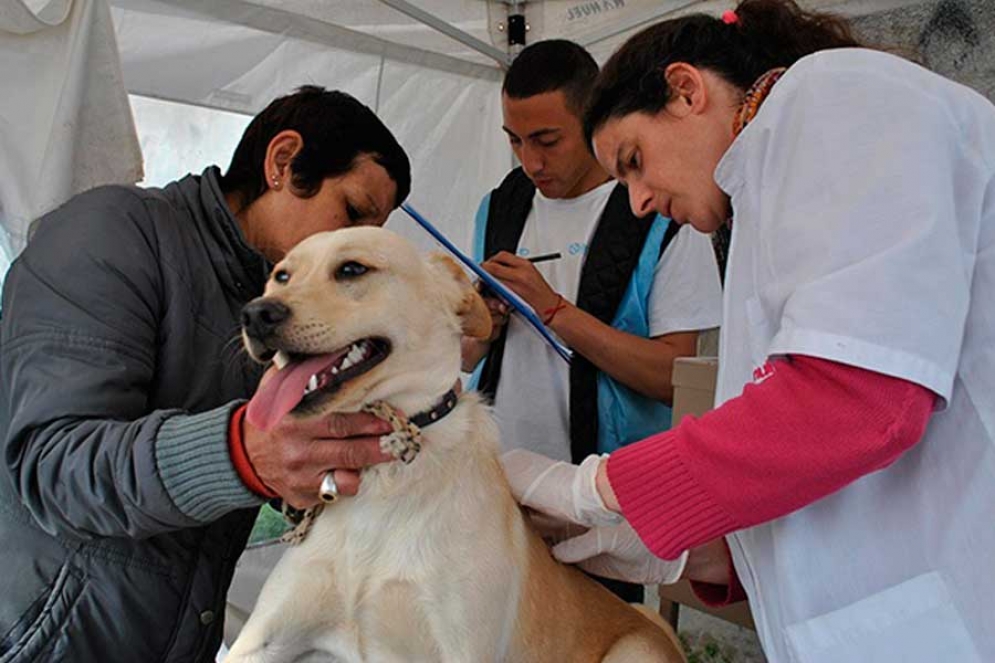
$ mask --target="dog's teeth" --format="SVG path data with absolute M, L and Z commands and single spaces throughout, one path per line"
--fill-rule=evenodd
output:
M 367 357 L 366 347 L 365 342 L 353 344 L 338 368 L 333 368 L 332 372 L 335 374 L 340 370 L 346 370 L 362 361 Z
M 339 371 L 339 369 L 338 367 L 334 367 L 330 370 L 333 375 L 337 375 Z
M 287 354 L 282 351 L 278 351 L 274 356 L 272 360 L 274 364 L 278 369 L 282 369 L 289 363 L 289 359 Z
M 306 393 L 316 390 L 318 387 L 318 378 L 317 374 L 311 375 L 311 377 L 307 385 Z
M 359 344 L 354 344 L 351 348 L 346 358 L 354 364 L 362 360 L 365 356 L 364 347 Z

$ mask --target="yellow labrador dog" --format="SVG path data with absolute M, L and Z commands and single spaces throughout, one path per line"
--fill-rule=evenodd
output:
M 674 662 L 684 660 L 673 631 L 620 600 L 576 570 L 555 562 L 541 539 L 529 528 L 507 485 L 498 458 L 497 432 L 487 407 L 473 394 L 462 394 L 453 410 L 423 429 L 421 453 L 410 463 L 387 463 L 365 470 L 359 495 L 341 498 L 323 509 L 304 541 L 288 550 L 265 583 L 254 610 L 226 660 L 230 663 L 299 661 L 480 663 L 487 661 L 530 662 Z M 261 303 L 280 310 L 278 327 L 265 341 L 246 336 L 247 348 L 256 359 L 289 361 L 281 371 L 297 395 L 273 399 L 273 418 L 292 408 L 293 415 L 308 416 L 327 411 L 356 411 L 371 402 L 384 401 L 408 414 L 430 411 L 459 378 L 461 335 L 487 337 L 491 326 L 488 310 L 460 268 L 446 256 L 423 257 L 407 241 L 382 228 L 354 228 L 316 235 L 297 246 L 274 270 Z

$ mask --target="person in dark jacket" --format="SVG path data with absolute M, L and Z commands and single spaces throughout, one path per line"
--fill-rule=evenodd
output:
M 410 191 L 410 164 L 403 150 L 373 112 L 345 93 L 307 86 L 270 104 L 248 127 L 224 176 L 214 166 L 157 190 L 113 185 L 83 193 L 39 220 L 35 234 L 5 280 L 0 328 L 0 561 L 0 659 L 10 663 L 32 661 L 171 662 L 212 661 L 220 645 L 226 591 L 260 504 L 274 494 L 295 507 L 316 505 L 323 476 L 331 470 L 342 495 L 356 494 L 361 467 L 390 459 L 380 452 L 378 438 L 388 426 L 367 414 L 300 420 L 289 417 L 266 434 L 243 421 L 244 403 L 254 392 L 263 372 L 240 350 L 239 317 L 244 303 L 261 294 L 270 268 L 294 244 L 313 233 L 354 225 L 381 225 Z

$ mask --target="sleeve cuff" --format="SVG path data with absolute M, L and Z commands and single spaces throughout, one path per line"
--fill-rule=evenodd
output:
M 676 431 L 669 431 L 614 451 L 609 457 L 607 468 L 608 479 L 621 507 L 623 514 L 650 550 L 663 559 L 675 559 L 685 550 L 738 529 L 735 521 L 700 487 L 683 460 Z
M 260 506 L 265 500 L 251 491 L 240 478 L 230 454 L 228 435 L 231 415 L 242 404 L 237 402 L 199 414 L 174 416 L 165 420 L 158 431 L 155 453 L 159 474 L 170 497 L 177 508 L 187 516 L 199 522 L 211 522 L 234 510 Z
M 243 424 L 248 404 L 242 404 L 232 413 L 228 431 L 229 449 L 233 464 L 240 478 L 250 490 L 256 494 L 268 499 L 276 498 L 280 496 L 268 487 L 260 478 L 250 460 L 244 445 L 243 430 Z
M 728 584 L 716 584 L 691 580 L 690 585 L 693 592 L 703 603 L 713 608 L 722 607 L 747 600 L 747 596 L 741 584 L 729 551 L 728 543 L 723 538 L 723 545 L 725 546 L 729 561 L 728 566 L 730 580 Z

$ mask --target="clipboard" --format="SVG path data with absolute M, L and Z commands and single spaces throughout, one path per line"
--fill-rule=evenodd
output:
M 400 206 L 415 222 L 425 230 L 463 265 L 476 275 L 486 286 L 511 307 L 512 311 L 516 313 L 538 333 L 566 362 L 570 363 L 572 358 L 572 351 L 556 339 L 531 307 L 516 294 L 487 272 L 460 250 L 432 224 L 418 212 L 409 203 L 404 203 Z

